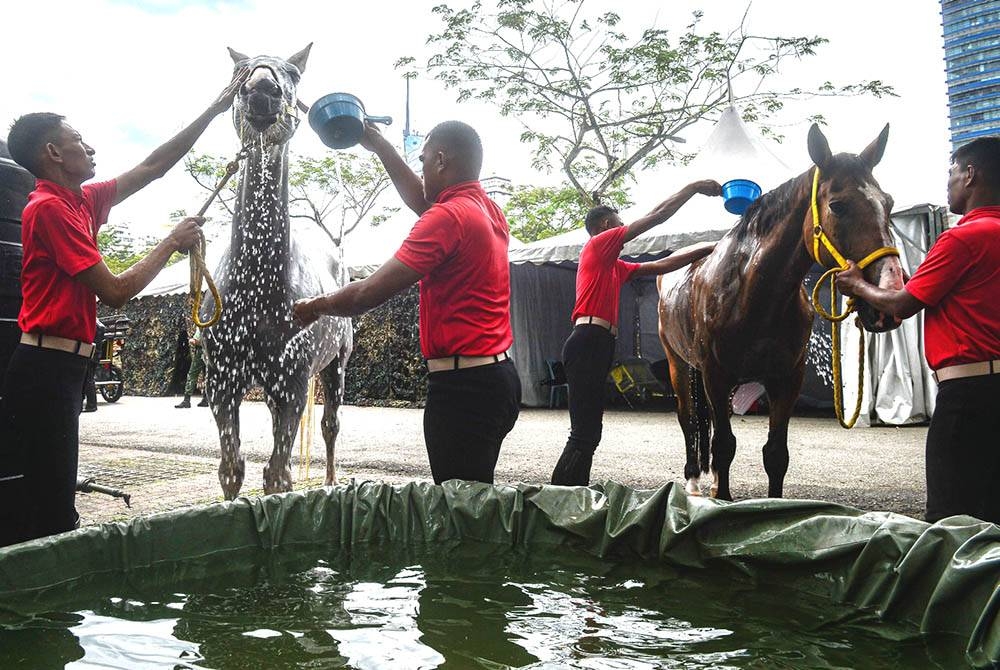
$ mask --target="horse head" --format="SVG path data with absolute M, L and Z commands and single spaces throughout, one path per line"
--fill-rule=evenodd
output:
M 265 140 L 272 144 L 285 144 L 296 131 L 298 122 L 296 89 L 311 48 L 311 44 L 286 60 L 268 56 L 249 57 L 229 47 L 229 52 L 238 68 L 249 68 L 250 72 L 247 80 L 240 89 L 233 103 L 235 127 L 243 142 L 254 133 L 262 134 Z
M 816 167 L 813 171 L 814 194 L 803 225 L 803 238 L 810 255 L 824 267 L 833 268 L 841 264 L 836 255 L 863 265 L 871 254 L 877 256 L 865 265 L 863 272 L 867 281 L 887 289 L 900 289 L 903 285 L 903 274 L 898 255 L 894 253 L 878 257 L 876 252 L 894 247 L 889 225 L 893 199 L 881 189 L 871 172 L 883 156 L 889 129 L 888 123 L 878 137 L 859 154 L 832 154 L 827 140 L 817 125 L 813 123 L 808 135 L 808 152 Z M 874 333 L 892 330 L 900 325 L 900 320 L 891 315 L 877 311 L 868 304 L 858 301 L 856 310 L 865 329 Z

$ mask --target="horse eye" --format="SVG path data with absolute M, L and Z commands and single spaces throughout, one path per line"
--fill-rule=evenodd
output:
M 843 216 L 847 213 L 849 208 L 847 203 L 843 201 L 835 200 L 829 201 L 829 207 L 832 212 L 837 216 Z

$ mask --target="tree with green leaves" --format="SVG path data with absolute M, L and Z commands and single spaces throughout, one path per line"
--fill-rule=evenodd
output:
M 291 158 L 289 174 L 289 215 L 293 218 L 308 218 L 323 228 L 337 244 L 365 220 L 375 227 L 387 219 L 399 208 L 379 206 L 379 196 L 387 189 L 391 182 L 381 163 L 369 152 L 330 152 L 321 158 L 299 156 Z M 212 192 L 226 171 L 227 161 L 222 158 L 203 154 L 189 156 L 185 161 L 185 168 L 197 183 Z M 231 218 L 236 195 L 236 179 L 232 178 L 215 201 Z M 343 218 L 338 222 L 330 221 L 333 211 L 340 211 Z
M 783 87 L 773 84 L 784 62 L 812 56 L 827 40 L 820 37 L 785 37 L 754 34 L 746 28 L 746 17 L 729 33 L 704 30 L 700 11 L 681 32 L 651 26 L 635 36 L 624 33 L 620 13 L 587 14 L 585 0 L 497 0 L 495 9 L 488 9 L 478 0 L 465 10 L 439 4 L 434 10 L 444 24 L 426 40 L 434 50 L 426 69 L 458 94 L 458 101 L 478 99 L 496 107 L 503 116 L 516 118 L 523 124 L 522 141 L 533 145 L 533 166 L 540 170 L 559 169 L 588 206 L 604 200 L 637 171 L 690 158 L 680 148 L 686 131 L 703 119 L 714 121 L 731 102 L 739 108 L 745 121 L 756 123 L 761 132 L 777 137 L 769 122 L 790 101 L 824 96 L 895 95 L 891 87 L 878 80 L 838 85 L 824 80 L 811 89 Z M 399 58 L 397 66 L 413 76 L 414 57 Z
M 156 241 L 148 237 L 140 240 L 133 240 L 123 228 L 115 224 L 108 224 L 100 228 L 97 237 L 97 244 L 103 259 L 111 272 L 116 275 L 126 270 L 140 260 L 156 245 Z
M 514 187 L 503 209 L 510 226 L 511 235 L 524 242 L 530 242 L 548 238 L 581 227 L 588 211 L 592 206 L 578 191 L 568 184 L 557 186 L 540 186 L 520 185 Z M 626 190 L 620 188 L 605 192 L 604 203 L 623 210 L 631 204 Z

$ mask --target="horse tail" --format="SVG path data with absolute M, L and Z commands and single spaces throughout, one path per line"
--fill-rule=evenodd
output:
M 702 372 L 691 365 L 690 371 L 691 401 L 693 406 L 690 419 L 695 423 L 693 432 L 695 437 L 695 446 L 697 453 L 699 468 L 702 473 L 708 473 L 710 468 L 711 418 L 711 411 L 705 390 Z

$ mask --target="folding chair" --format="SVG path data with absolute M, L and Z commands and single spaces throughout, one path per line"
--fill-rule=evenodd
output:
M 653 373 L 648 361 L 641 358 L 631 358 L 621 361 L 610 370 L 609 377 L 614 387 L 630 408 L 634 408 L 633 400 L 640 402 L 645 402 L 651 397 L 663 397 L 667 395 L 667 391 Z
M 568 405 L 568 383 L 566 379 L 563 362 L 558 360 L 550 359 L 545 360 L 548 377 L 538 383 L 543 386 L 548 386 L 550 391 L 549 398 L 549 407 L 554 408 L 563 407 Z

